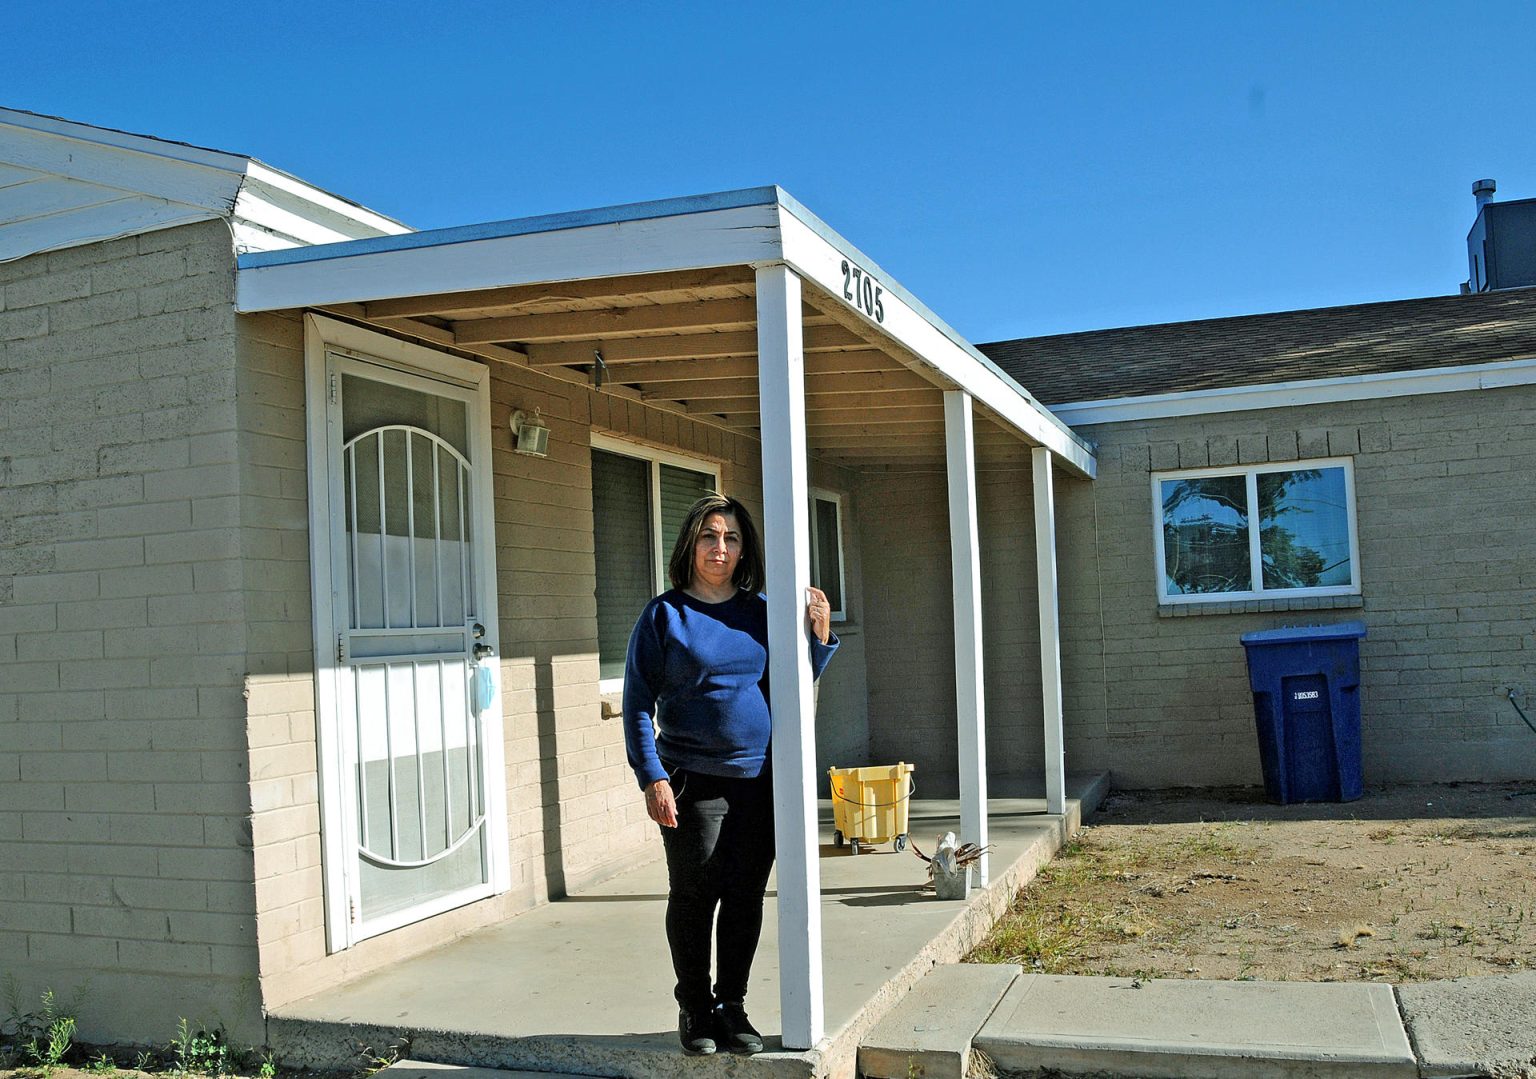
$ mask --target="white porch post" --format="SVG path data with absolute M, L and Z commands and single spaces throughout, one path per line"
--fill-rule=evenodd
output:
M 1032 451 L 1033 487 L 1042 680 L 1046 801 L 1047 814 L 1062 814 L 1065 810 L 1065 784 L 1062 687 L 1058 603 L 1054 494 L 1050 449 L 1036 446 Z
M 972 397 L 963 390 L 947 390 L 944 394 L 952 580 L 959 777 L 962 840 L 984 847 L 988 844 L 985 703 L 983 676 L 981 602 Z M 978 864 L 979 884 L 987 884 L 989 868 L 985 854 Z
M 814 712 L 804 597 L 810 581 L 808 488 L 800 278 L 782 264 L 757 269 L 758 367 L 764 510 L 763 531 L 768 588 L 769 679 L 773 722 L 772 760 L 775 805 L 782 1038 L 785 1048 L 810 1049 L 824 1037 L 824 1021 L 818 831 L 816 797 Z

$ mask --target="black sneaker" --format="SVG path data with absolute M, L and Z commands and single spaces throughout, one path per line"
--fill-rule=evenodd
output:
M 747 1055 L 759 1053 L 765 1048 L 761 1036 L 752 1026 L 741 1003 L 719 1003 L 714 1010 L 717 1038 L 723 1047 L 733 1053 Z
M 678 1032 L 681 1045 L 687 1055 L 710 1055 L 716 1053 L 717 1047 L 714 1035 L 714 1024 L 712 1012 L 706 1011 L 692 1011 L 686 1008 L 681 1008 L 679 1014 Z

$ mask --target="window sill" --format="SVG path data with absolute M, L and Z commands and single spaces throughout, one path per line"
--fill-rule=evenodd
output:
M 1343 595 L 1339 596 L 1322 596 L 1173 604 L 1159 604 L 1157 611 L 1159 618 L 1171 618 L 1207 615 L 1352 609 L 1363 607 L 1363 595 Z

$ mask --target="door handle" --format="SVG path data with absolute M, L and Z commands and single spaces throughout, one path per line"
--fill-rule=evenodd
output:
M 494 647 L 482 643 L 478 643 L 473 646 L 472 652 L 474 658 L 477 662 L 494 655 Z

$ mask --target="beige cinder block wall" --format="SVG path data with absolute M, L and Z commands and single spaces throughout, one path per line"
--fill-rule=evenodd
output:
M 303 328 L 295 317 L 240 318 L 241 373 L 253 392 L 242 398 L 242 436 L 250 446 L 246 476 L 251 518 L 247 589 L 257 611 L 249 692 L 253 819 L 263 1001 L 270 1008 L 390 963 L 660 855 L 660 845 L 625 760 L 621 723 L 605 716 L 599 696 L 590 460 L 591 435 L 598 431 L 720 463 L 724 487 L 761 514 L 760 446 L 751 439 L 521 367 L 497 364 L 491 377 L 493 477 L 512 889 L 506 894 L 373 939 L 335 955 L 325 954 L 307 553 L 307 506 L 303 440 Z M 853 647 L 823 688 L 822 729 L 832 743 L 863 745 L 863 657 Z M 513 454 L 507 427 L 511 411 L 537 407 L 552 429 L 548 457 L 539 459 Z M 814 478 L 828 488 L 848 490 L 850 477 L 820 468 Z
M 251 636 L 243 589 L 233 270 L 229 227 L 217 221 L 32 256 L 0 266 L 0 970 L 16 978 L 25 1005 L 48 987 L 77 1002 L 85 1040 L 166 1041 L 179 1017 L 228 1025 L 236 1039 L 260 1042 L 243 676 Z
M 1536 533 L 1528 526 L 1536 509 L 1536 391 L 1510 388 L 1099 426 L 1080 431 L 1098 443 L 1099 478 L 1091 483 L 1056 475 L 1067 764 L 1073 770 L 1111 769 L 1120 786 L 1256 784 L 1262 779 L 1241 633 L 1275 626 L 1364 619 L 1370 635 L 1361 645 L 1363 761 L 1366 783 L 1412 780 L 1524 778 L 1536 768 L 1536 740 L 1503 696 L 1510 685 L 1530 690 L 1533 678 Z M 1246 610 L 1173 616 L 1156 605 L 1151 471 L 1326 457 L 1353 458 L 1363 590 L 1361 601 L 1303 600 L 1284 610 Z M 871 740 L 879 756 L 928 740 L 936 769 L 953 769 L 954 744 L 944 477 L 935 475 L 922 490 L 912 479 L 865 481 L 861 497 L 909 515 L 913 541 L 898 547 L 864 543 L 867 588 L 892 602 L 870 634 Z M 1025 475 L 1017 487 L 981 483 L 990 770 L 995 787 L 1039 769 L 1038 635 L 1034 628 L 1032 502 Z M 1017 558 L 1016 587 L 989 587 L 988 560 Z M 997 695 L 997 664 L 1017 665 L 1021 680 L 1014 695 Z M 915 696 L 916 733 L 895 712 Z M 917 663 L 933 664 L 932 676 L 919 681 L 907 673 Z M 1006 645 L 997 637 L 1006 624 L 1017 633 Z
M 1503 696 L 1508 686 L 1529 687 L 1536 670 L 1531 609 L 1536 596 L 1536 532 L 1528 526 L 1536 509 L 1536 389 L 1513 387 L 1090 428 L 1082 433 L 1101 442 L 1101 480 L 1069 488 L 1076 528 L 1098 521 L 1097 543 L 1078 542 L 1063 551 L 1064 582 L 1081 610 L 1096 591 L 1102 629 L 1074 624 L 1070 684 L 1079 697 L 1085 729 L 1075 743 L 1089 760 L 1101 760 L 1132 785 L 1260 781 L 1241 633 L 1254 629 L 1361 618 L 1370 634 L 1361 644 L 1363 762 L 1366 781 L 1523 778 L 1536 769 L 1536 739 Z M 1288 611 L 1158 617 L 1154 594 L 1150 470 L 1325 457 L 1347 456 L 1354 460 L 1363 598 L 1356 609 Z
M 599 429 L 723 462 L 727 489 L 761 505 L 757 443 L 516 368 L 497 371 L 495 483 L 514 888 L 507 896 L 395 932 L 338 956 L 325 957 L 317 790 L 301 322 L 293 317 L 234 315 L 234 263 L 227 224 L 210 222 L 0 264 L 0 973 L 15 977 L 24 1002 L 52 988 L 78 1006 L 83 1039 L 163 1043 L 179 1018 L 227 1025 L 236 1040 L 262 1042 L 261 1010 L 433 944 L 656 854 L 657 845 L 624 762 L 619 723 L 601 718 L 596 683 L 589 436 Z M 549 460 L 514 457 L 504 432 L 510 409 L 538 403 L 557 429 Z M 840 698 L 862 700 L 863 664 L 839 663 Z M 818 483 L 847 490 L 848 478 L 820 473 Z
M 868 633 L 869 726 L 872 758 L 879 762 L 910 761 L 918 766 L 914 778 L 922 796 L 953 797 L 958 793 L 952 598 L 946 476 L 938 470 L 866 475 L 858 487 L 862 513 L 861 548 L 869 606 Z M 978 471 L 978 520 L 980 525 L 988 768 L 995 794 L 1015 794 L 1042 784 L 1038 633 L 1030 469 L 1026 464 L 985 467 Z

